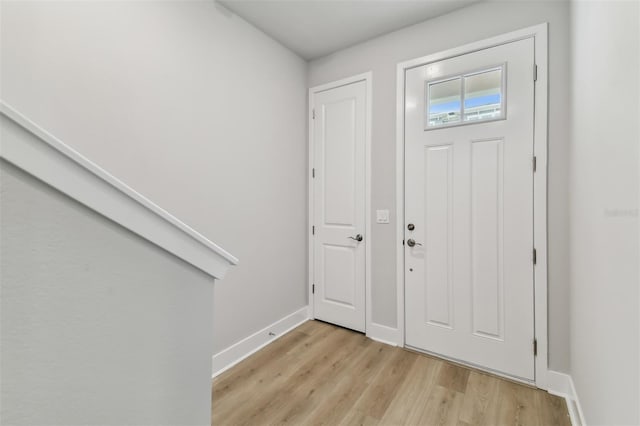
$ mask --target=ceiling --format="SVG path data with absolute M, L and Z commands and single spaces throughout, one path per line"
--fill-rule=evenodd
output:
M 480 0 L 423 0 L 417 1 L 391 0 L 218 0 L 217 1 L 307 60 L 317 58 L 372 38 L 452 11 Z

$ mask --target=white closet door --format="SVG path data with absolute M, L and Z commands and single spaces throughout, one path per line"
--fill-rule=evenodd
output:
M 313 242 L 314 258 L 313 272 L 315 291 L 313 298 L 315 318 L 360 331 L 365 331 L 365 234 L 365 153 L 366 119 L 366 81 L 361 81 L 313 94 L 315 117 L 313 121 L 314 147 L 314 228 Z

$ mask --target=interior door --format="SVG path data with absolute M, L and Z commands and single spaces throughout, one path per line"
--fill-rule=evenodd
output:
M 406 345 L 527 380 L 534 380 L 534 351 L 533 179 L 534 57 L 533 39 L 525 39 L 407 70 L 405 93 L 405 245 Z
M 365 331 L 365 234 L 365 147 L 366 125 L 366 81 L 360 81 L 313 94 L 314 119 L 313 124 L 314 177 L 313 182 L 313 280 L 314 288 L 313 301 L 315 318 L 360 331 Z

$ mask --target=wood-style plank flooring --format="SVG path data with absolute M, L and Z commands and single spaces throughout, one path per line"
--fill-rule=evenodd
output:
M 317 321 L 308 321 L 216 378 L 213 385 L 212 424 L 217 425 L 269 425 L 273 424 L 378 425 L 571 425 L 564 400 L 548 393 L 425 355 L 375 342 L 358 333 Z

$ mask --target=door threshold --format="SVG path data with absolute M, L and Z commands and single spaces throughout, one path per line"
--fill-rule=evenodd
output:
M 316 318 L 312 318 L 311 320 L 321 322 L 325 324 L 326 324 L 340 328 L 353 332 L 366 335 L 366 332 L 348 327 L 343 325 L 320 319 Z
M 421 355 L 425 355 L 445 361 L 463 367 L 474 370 L 519 384 L 534 388 L 537 388 L 535 381 L 515 376 L 509 375 L 505 373 L 482 366 L 432 352 L 416 348 L 405 344 L 404 349 Z

